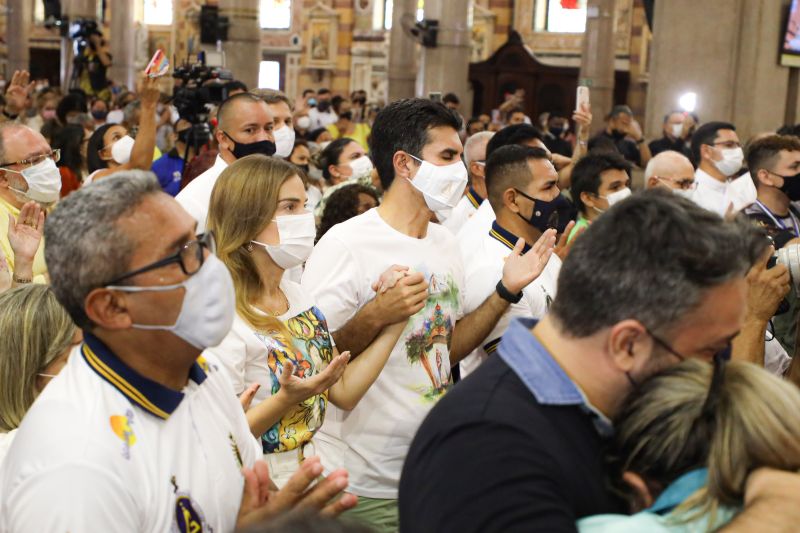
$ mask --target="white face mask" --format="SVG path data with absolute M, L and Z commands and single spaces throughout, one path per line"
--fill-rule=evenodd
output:
M 671 130 L 672 136 L 676 138 L 680 138 L 683 132 L 683 124 L 673 124 L 675 125 L 671 125 Z
M 131 292 L 164 292 L 184 288 L 185 292 L 181 309 L 174 325 L 152 325 L 132 324 L 133 328 L 145 330 L 161 330 L 170 331 L 196 348 L 202 350 L 218 345 L 229 332 L 232 326 L 235 312 L 235 293 L 232 279 L 227 268 L 215 255 L 209 254 L 205 259 L 202 267 L 185 281 L 177 284 L 162 286 L 108 286 L 109 289 Z
M 600 196 L 607 200 L 610 207 L 623 200 L 631 196 L 632 192 L 630 188 L 626 187 L 606 196 Z
M 743 151 L 741 147 L 736 147 L 738 148 L 721 149 L 722 159 L 719 161 L 715 161 L 714 163 L 718 170 L 727 177 L 731 176 L 741 169 L 744 159 Z
M 331 143 L 333 141 L 325 141 L 320 143 L 319 142 L 319 147 L 321 150 L 325 150 Z
M 311 119 L 307 116 L 301 116 L 303 117 L 299 117 L 296 121 L 297 127 L 302 130 L 306 130 L 310 128 L 311 124 Z
M 53 159 L 48 157 L 39 163 L 35 165 L 20 171 L 9 169 L 4 169 L 5 171 L 20 174 L 24 178 L 28 185 L 28 190 L 24 191 L 9 186 L 10 190 L 15 193 L 19 200 L 25 202 L 32 200 L 46 207 L 59 199 L 62 182 L 60 173 Z
M 111 151 L 112 159 L 119 164 L 123 165 L 130 161 L 131 154 L 134 143 L 134 139 L 128 135 L 125 135 L 112 144 Z
M 352 174 L 349 180 L 354 180 L 370 174 L 374 167 L 369 157 L 365 155 L 355 160 L 350 161 L 349 165 L 352 170 Z
M 295 141 L 295 130 L 287 125 L 283 125 L 280 129 L 274 130 L 273 134 L 275 139 L 276 150 L 274 155 L 278 157 L 285 158 L 290 157 Z
M 278 225 L 279 245 L 271 245 L 255 241 L 251 241 L 263 247 L 277 265 L 286 270 L 302 264 L 307 260 L 313 248 L 316 235 L 315 219 L 313 213 L 306 213 L 299 215 L 278 216 L 275 220 Z
M 672 192 L 676 195 L 684 198 L 689 200 L 693 200 L 695 191 L 695 189 L 683 189 L 677 188 L 679 189 L 672 189 Z
M 428 208 L 435 212 L 443 211 L 454 207 L 462 196 L 468 181 L 468 172 L 461 159 L 449 165 L 437 166 L 413 156 L 411 156 L 422 164 L 413 179 L 409 179 L 410 184 L 422 193 Z

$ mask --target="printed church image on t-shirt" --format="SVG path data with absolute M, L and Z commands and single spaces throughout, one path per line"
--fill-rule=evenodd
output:
M 449 347 L 458 308 L 459 290 L 451 275 L 441 276 L 433 274 L 425 276 L 429 281 L 429 296 L 424 308 L 410 319 L 403 336 L 408 360 L 412 365 L 421 367 L 428 378 L 427 382 L 409 385 L 411 389 L 419 391 L 425 401 L 433 401 L 444 393 L 451 384 L 449 354 Z

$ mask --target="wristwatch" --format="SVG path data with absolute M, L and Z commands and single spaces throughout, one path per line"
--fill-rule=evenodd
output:
M 30 278 L 20 278 L 15 275 L 17 274 L 13 274 L 12 277 L 13 282 L 19 284 L 27 284 L 32 283 L 32 279 Z
M 19 116 L 19 114 L 15 115 L 10 114 L 4 109 L 3 108 L 2 114 L 7 118 L 11 120 L 16 120 Z
M 522 290 L 517 294 L 511 293 L 503 284 L 501 279 L 496 286 L 496 291 L 499 297 L 508 302 L 513 304 L 517 303 L 521 300 L 523 295 Z

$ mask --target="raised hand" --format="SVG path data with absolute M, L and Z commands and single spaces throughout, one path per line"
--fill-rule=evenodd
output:
M 4 292 L 12 287 L 12 277 L 8 263 L 4 253 L 0 248 L 0 293 Z
M 155 108 L 159 101 L 161 93 L 158 87 L 159 78 L 155 78 L 145 77 L 141 85 L 141 89 L 138 94 L 142 107 Z
M 556 238 L 556 229 L 547 229 L 526 254 L 521 254 L 525 244 L 524 239 L 519 238 L 513 250 L 507 258 L 503 269 L 502 282 L 504 287 L 514 294 L 519 292 L 537 278 L 545 268 L 553 252 Z
M 35 86 L 35 82 L 30 82 L 30 75 L 28 71 L 23 70 L 21 71 L 15 71 L 5 93 L 6 105 L 6 111 L 12 115 L 17 115 L 28 107 L 29 98 Z
M 333 358 L 326 368 L 314 376 L 307 378 L 302 378 L 294 375 L 294 365 L 290 362 L 285 363 L 279 378 L 280 387 L 279 394 L 284 395 L 291 404 L 296 404 L 327 390 L 340 379 L 350 358 L 350 352 L 344 352 Z
M 45 217 L 44 212 L 37 202 L 30 201 L 23 206 L 17 219 L 8 213 L 8 240 L 13 251 L 15 264 L 28 262 L 32 263 L 37 252 L 43 235 Z
M 577 231 L 576 236 L 570 242 L 568 239 L 575 225 L 575 221 L 570 221 L 559 239 L 557 244 L 554 249 L 554 252 L 562 261 L 566 259 L 576 238 L 587 228 L 584 227 Z
M 256 383 L 252 383 L 239 397 L 239 400 L 241 404 L 244 411 L 246 411 L 249 409 L 253 399 L 260 387 L 260 384 Z
M 781 302 L 786 296 L 790 290 L 790 275 L 786 266 L 777 264 L 771 268 L 767 268 L 767 262 L 774 252 L 774 248 L 770 247 L 761 258 L 750 270 L 747 275 L 748 288 L 747 307 L 748 315 L 765 322 L 771 319 Z

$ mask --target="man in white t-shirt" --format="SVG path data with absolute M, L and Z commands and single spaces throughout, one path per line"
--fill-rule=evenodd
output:
M 464 145 L 464 159 L 469 175 L 469 188 L 467 192 L 459 201 L 448 217 L 441 224 L 456 235 L 463 226 L 476 212 L 487 196 L 485 177 L 486 151 L 487 144 L 495 132 L 480 132 L 469 137 Z
M 332 108 L 332 94 L 330 90 L 326 88 L 322 88 L 317 92 L 316 105 L 310 108 L 308 115 L 311 122 L 310 127 L 312 131 L 319 128 L 324 128 L 331 124 L 335 123 L 338 119 L 336 112 Z
M 523 146 L 511 145 L 497 149 L 487 162 L 488 201 L 492 204 L 496 217 L 491 229 L 483 234 L 474 236 L 472 251 L 465 259 L 465 311 L 470 312 L 482 303 L 494 289 L 493 280 L 501 276 L 504 263 L 519 238 L 523 238 L 526 242 L 536 242 L 547 228 L 551 217 L 559 205 L 558 175 L 544 150 Z M 460 362 L 461 378 L 474 371 L 481 362 L 496 351 L 500 339 L 514 317 L 530 317 L 541 319 L 547 311 L 556 294 L 556 284 L 562 260 L 553 253 L 540 277 L 523 289 L 520 301 L 512 304 L 491 332 L 472 353 Z M 524 252 L 530 247 L 526 243 Z
M 28 412 L 0 470 L 0 532 L 119 531 L 229 531 L 287 507 L 322 470 L 318 460 L 303 468 L 292 489 L 264 498 L 270 482 L 264 464 L 255 460 L 261 453 L 226 375 L 215 360 L 199 357 L 202 350 L 221 341 L 230 328 L 234 311 L 234 291 L 229 272 L 213 253 L 213 237 L 196 237 L 194 221 L 160 186 L 153 174 L 128 170 L 73 193 L 48 216 L 46 258 L 56 296 L 78 326 L 84 329 L 84 343 L 72 353 L 63 371 L 53 379 Z M 346 473 L 340 471 L 334 484 L 314 489 L 322 499 L 342 490 L 334 485 L 346 480 Z M 346 496 L 345 508 L 356 504 L 351 496 Z
M 453 235 L 440 225 L 428 223 L 434 211 L 452 208 L 462 195 L 468 176 L 461 159 L 460 119 L 443 105 L 422 99 L 409 99 L 391 103 L 377 115 L 373 128 L 369 148 L 385 192 L 381 206 L 332 228 L 318 243 L 307 263 L 302 282 L 326 316 L 338 347 L 357 355 L 390 323 L 383 315 L 371 283 L 394 264 L 424 275 L 429 290 L 416 309 L 377 380 L 353 411 L 342 411 L 330 405 L 326 420 L 314 440 L 326 471 L 343 466 L 350 474 L 350 492 L 359 496 L 359 507 L 353 515 L 381 531 L 396 531 L 398 526 L 396 497 L 401 468 L 410 442 L 426 414 L 451 384 L 450 367 L 474 349 L 491 331 L 514 298 L 542 271 L 552 250 L 554 236 L 550 233 L 527 254 L 521 256 L 522 242 L 510 253 L 500 278 L 495 279 L 496 290 L 470 314 L 463 313 L 465 287 L 463 266 Z
M 205 228 L 211 194 L 217 179 L 227 166 L 237 159 L 256 153 L 271 156 L 275 154 L 276 148 L 273 132 L 274 120 L 267 104 L 259 97 L 250 93 L 239 93 L 222 102 L 218 112 L 218 125 L 214 134 L 219 148 L 219 153 L 213 166 L 193 180 L 177 195 L 176 199 L 183 207 L 198 222 L 198 233 L 202 233 Z
M 698 128 L 692 137 L 692 156 L 697 167 L 695 174 L 696 188 L 692 196 L 693 201 L 702 207 L 724 217 L 729 209 L 735 212 L 742 210 L 756 201 L 757 193 L 753 180 L 748 174 L 736 178 L 744 162 L 744 153 L 734 125 L 723 122 L 709 122 Z

